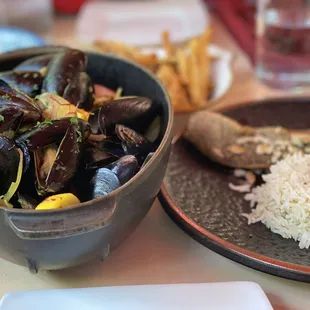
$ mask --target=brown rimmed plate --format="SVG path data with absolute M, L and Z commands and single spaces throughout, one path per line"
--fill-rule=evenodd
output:
M 302 250 L 298 248 L 298 243 L 290 239 L 285 239 L 278 235 L 273 233 L 262 224 L 258 223 L 249 226 L 246 219 L 242 217 L 241 213 L 250 211 L 249 203 L 243 199 L 244 194 L 229 190 L 228 183 L 236 181 L 231 170 L 212 162 L 201 154 L 189 143 L 181 138 L 174 144 L 166 174 L 159 198 L 169 216 L 186 232 L 199 242 L 212 250 L 237 262 L 264 272 L 283 277 L 300 281 L 310 282 L 310 250 Z M 310 98 L 296 99 L 296 98 L 263 101 L 240 105 L 221 112 L 245 124 L 256 126 L 279 125 L 294 129 L 310 128 Z

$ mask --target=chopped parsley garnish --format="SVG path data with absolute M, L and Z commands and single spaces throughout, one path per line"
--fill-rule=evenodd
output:
M 76 115 L 70 118 L 70 123 L 76 125 L 78 125 L 78 118 Z
M 4 94 L 6 95 L 2 95 L 1 98 L 5 100 L 10 100 L 11 98 L 12 97 L 8 94 Z
M 46 119 L 42 122 L 40 122 L 38 121 L 35 127 L 38 128 L 43 127 L 41 126 L 53 124 L 53 121 L 47 118 L 48 119 Z
M 80 143 L 83 141 L 83 136 L 81 132 L 82 131 L 77 130 L 76 132 L 78 137 L 77 138 L 77 142 Z

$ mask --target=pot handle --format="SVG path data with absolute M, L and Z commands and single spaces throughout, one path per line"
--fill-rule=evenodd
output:
M 23 239 L 54 239 L 68 237 L 79 234 L 98 229 L 108 225 L 114 217 L 117 207 L 116 201 L 112 197 L 104 202 L 92 202 L 95 204 L 91 206 L 84 205 L 79 208 L 73 208 L 66 210 L 40 211 L 35 214 L 32 212 L 22 212 L 18 213 L 10 211 L 6 211 L 6 220 L 16 235 Z M 110 202 L 107 205 L 106 202 Z

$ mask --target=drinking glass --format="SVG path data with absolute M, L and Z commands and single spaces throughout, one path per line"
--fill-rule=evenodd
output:
M 263 83 L 276 88 L 288 89 L 306 86 L 310 86 L 310 0 L 257 0 L 257 33 L 256 68 L 257 76 Z

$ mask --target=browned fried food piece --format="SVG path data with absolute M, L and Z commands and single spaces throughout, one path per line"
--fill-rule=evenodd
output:
M 209 28 L 200 36 L 189 40 L 185 46 L 181 47 L 175 47 L 171 41 L 169 32 L 166 31 L 161 34 L 162 44 L 165 51 L 166 55 L 163 59 L 159 59 L 155 54 L 147 54 L 141 53 L 139 49 L 120 42 L 112 41 L 95 41 L 94 46 L 102 52 L 115 54 L 128 59 L 141 65 L 156 73 L 166 88 L 168 92 L 176 113 L 189 112 L 201 109 L 205 107 L 214 86 L 210 79 L 210 64 L 214 59 L 209 56 L 207 52 L 207 48 L 210 42 L 211 31 Z M 98 103 L 102 105 L 105 101 L 103 97 L 102 104 L 99 99 Z
M 210 37 L 210 32 L 208 29 L 202 36 L 192 39 L 188 44 L 189 52 L 188 77 L 188 91 L 190 95 L 191 102 L 199 108 L 205 107 L 209 93 L 210 85 L 210 58 L 207 52 L 207 47 L 209 43 Z
M 166 56 L 169 58 L 174 56 L 175 54 L 175 49 L 170 39 L 170 35 L 168 31 L 164 31 L 162 34 L 162 43 L 163 47 L 166 52 Z
M 93 43 L 96 49 L 98 49 L 100 52 L 114 54 L 132 61 L 145 67 L 154 72 L 158 66 L 158 59 L 156 54 L 142 54 L 139 49 L 123 43 L 115 41 L 100 41 L 98 40 Z
M 184 49 L 177 49 L 176 54 L 176 58 L 175 56 L 176 62 L 176 66 L 179 77 L 183 85 L 188 86 L 189 84 L 189 56 Z
M 136 48 L 120 42 L 114 41 L 105 41 L 97 40 L 92 44 L 101 51 L 107 53 L 116 54 L 125 58 L 133 60 L 137 57 L 135 56 L 140 53 L 138 49 Z
M 157 73 L 157 76 L 161 81 L 167 90 L 171 101 L 174 108 L 174 113 L 178 113 L 191 112 L 196 108 L 190 104 L 188 96 L 185 90 L 182 85 L 178 75 L 172 65 L 164 64 L 160 66 L 160 67 Z
M 201 67 L 199 60 L 199 51 L 200 45 L 198 39 L 194 39 L 189 42 L 189 77 L 188 92 L 190 96 L 191 101 L 195 106 L 199 107 L 203 107 L 205 103 L 205 98 L 202 90 L 200 78 L 202 68 Z
M 204 33 L 201 38 L 199 42 L 200 42 L 199 55 L 199 62 L 201 66 L 202 69 L 200 75 L 201 73 L 201 86 L 203 94 L 205 99 L 208 99 L 209 95 L 210 85 L 211 81 L 210 80 L 210 69 L 211 59 L 208 53 L 208 52 L 207 48 L 210 43 L 211 34 L 211 30 L 208 28 Z

